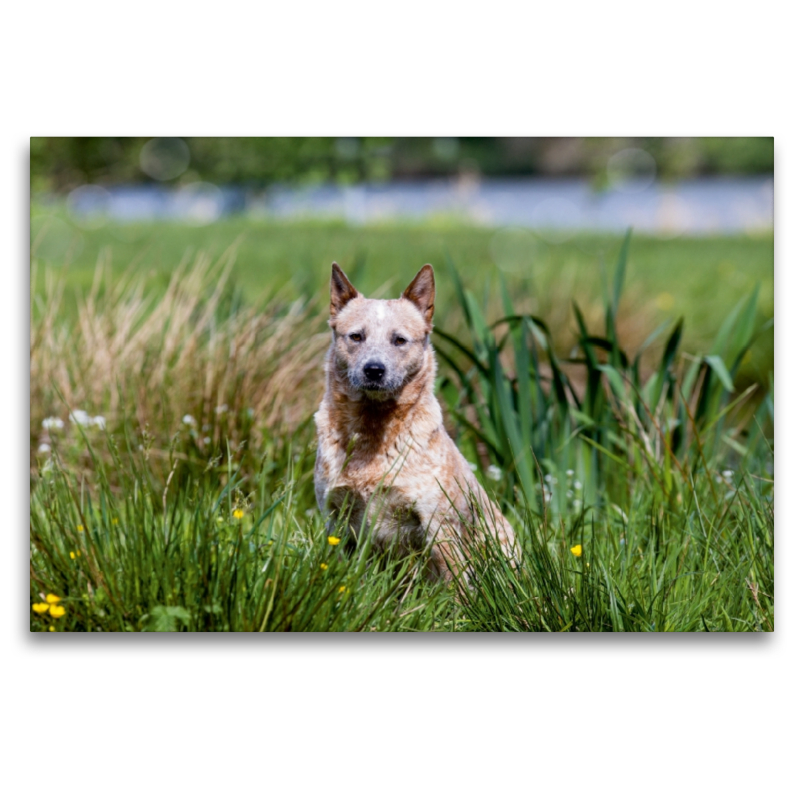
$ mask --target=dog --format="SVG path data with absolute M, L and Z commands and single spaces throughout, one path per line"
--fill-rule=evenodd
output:
M 402 554 L 421 549 L 429 553 L 425 568 L 428 579 L 449 581 L 462 572 L 475 543 L 493 536 L 511 562 L 515 557 L 515 535 L 511 526 L 480 485 L 468 463 L 445 430 L 441 408 L 433 392 L 436 363 L 430 337 L 433 326 L 435 287 L 433 267 L 425 264 L 398 300 L 368 299 L 358 292 L 338 265 L 333 262 L 330 289 L 330 326 L 333 338 L 325 360 L 326 389 L 315 418 L 318 443 L 314 477 L 317 503 L 328 520 L 328 532 L 345 516 L 353 535 L 369 531 L 377 548 Z

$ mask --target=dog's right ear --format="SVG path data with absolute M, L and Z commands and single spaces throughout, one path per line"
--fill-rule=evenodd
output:
M 351 300 L 361 295 L 350 282 L 345 274 L 335 261 L 332 265 L 331 286 L 330 311 L 331 317 L 335 317 L 344 306 Z
M 422 314 L 428 327 L 428 333 L 432 328 L 432 322 L 434 311 L 435 286 L 433 269 L 430 264 L 425 264 L 403 293 L 401 297 L 414 303 Z

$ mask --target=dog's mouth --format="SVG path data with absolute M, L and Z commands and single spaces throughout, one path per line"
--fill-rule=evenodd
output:
M 395 391 L 385 385 L 377 383 L 365 383 L 360 386 L 359 389 L 369 400 L 382 401 L 390 399 L 394 396 Z
M 386 401 L 394 398 L 402 387 L 391 382 L 381 381 L 372 381 L 362 380 L 352 386 L 369 400 L 376 401 Z

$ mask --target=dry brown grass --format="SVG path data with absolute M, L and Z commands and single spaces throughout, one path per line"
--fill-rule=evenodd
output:
M 43 294 L 32 297 L 30 359 L 31 455 L 53 435 L 78 438 L 68 415 L 77 408 L 105 417 L 109 431 L 118 431 L 126 419 L 153 437 L 153 448 L 168 449 L 170 439 L 179 429 L 193 436 L 196 457 L 206 457 L 227 440 L 235 445 L 247 437 L 249 447 L 258 449 L 265 431 L 292 432 L 317 407 L 322 391 L 322 357 L 328 341 L 323 315 L 301 298 L 290 304 L 277 301 L 233 302 L 229 278 L 234 256 L 231 250 L 215 265 L 203 254 L 175 269 L 165 293 L 145 291 L 144 280 L 131 272 L 113 280 L 108 266 L 100 261 L 90 293 L 77 299 L 77 315 L 64 313 L 65 281 L 55 273 L 45 274 Z M 46 417 L 59 417 L 66 425 L 61 431 L 46 431 L 41 424 Z M 195 426 L 181 423 L 187 413 L 197 421 Z

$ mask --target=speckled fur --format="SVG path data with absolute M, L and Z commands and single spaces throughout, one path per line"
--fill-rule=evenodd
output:
M 514 558 L 514 530 L 482 488 L 444 427 L 441 408 L 432 391 L 437 366 L 430 340 L 434 307 L 434 277 L 432 267 L 426 264 L 398 300 L 364 299 L 334 262 L 331 283 L 331 316 L 332 342 L 325 361 L 326 392 L 315 418 L 318 435 L 315 487 L 318 505 L 332 519 L 347 512 L 352 532 L 370 529 L 375 542 L 382 548 L 395 547 L 401 552 L 430 545 L 429 577 L 449 579 L 464 566 L 464 550 L 469 541 L 486 534 L 476 520 L 478 507 L 510 560 Z M 378 387 L 366 379 L 363 367 L 378 363 L 386 369 Z

